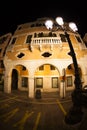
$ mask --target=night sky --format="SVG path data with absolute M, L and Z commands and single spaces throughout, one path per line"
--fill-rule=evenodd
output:
M 78 1 L 74 0 L 69 2 L 69 0 L 61 0 L 61 2 L 58 0 L 44 0 L 36 1 L 38 0 L 33 1 L 27 0 L 11 0 L 13 1 L 6 0 L 8 1 L 4 0 L 1 2 L 0 3 L 0 36 L 7 33 L 11 32 L 13 33 L 17 27 L 17 25 L 18 25 L 32 21 L 36 20 L 37 18 L 46 17 L 51 17 L 55 19 L 58 15 L 59 16 L 63 17 L 64 21 L 67 22 L 75 22 L 78 28 L 78 32 L 80 33 L 82 37 L 87 33 L 87 15 L 86 2 Z

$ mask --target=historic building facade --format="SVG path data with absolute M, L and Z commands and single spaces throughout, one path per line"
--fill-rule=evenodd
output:
M 3 61 L 4 67 L 3 72 L 4 82 L 3 91 L 7 93 L 11 93 L 12 90 L 17 89 L 23 91 L 28 91 L 28 95 L 31 99 L 35 97 L 35 93 L 37 89 L 40 89 L 42 93 L 47 92 L 58 92 L 58 94 L 62 97 L 66 95 L 67 91 L 72 91 L 74 88 L 74 78 L 75 80 L 73 62 L 71 56 L 67 53 L 71 52 L 66 38 L 62 29 L 59 29 L 53 32 L 46 29 L 44 22 L 45 23 L 46 18 L 40 18 L 35 21 L 32 22 L 19 25 L 18 26 L 13 35 L 9 34 L 10 40 L 8 45 L 8 41 L 6 42 L 5 53 L 3 56 Z M 83 85 L 87 85 L 87 48 L 81 37 L 79 33 L 72 32 L 69 28 L 68 23 L 64 25 L 67 27 L 67 31 L 70 36 L 71 41 L 75 52 L 79 68 L 81 80 Z M 4 41 L 3 45 L 5 45 Z M 1 46 L 2 44 L 0 44 L 0 48 Z M 1 73 L 2 75 L 2 70 Z

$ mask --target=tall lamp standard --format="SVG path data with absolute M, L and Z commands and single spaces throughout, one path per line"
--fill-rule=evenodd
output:
M 61 17 L 57 17 L 56 20 L 56 21 L 58 25 L 55 31 L 57 31 L 58 27 L 62 27 L 61 28 L 64 32 L 64 34 L 68 42 L 69 48 L 70 48 L 70 52 L 68 54 L 72 57 L 75 73 L 75 81 L 74 79 L 75 88 L 71 95 L 72 97 L 72 99 L 73 105 L 69 111 L 66 115 L 65 118 L 65 122 L 68 124 L 74 124 L 79 123 L 82 119 L 82 115 L 83 115 L 81 102 L 82 94 L 82 85 L 79 72 L 78 65 L 76 57 L 71 41 L 68 33 L 64 25 L 63 19 Z M 52 30 L 53 28 L 53 22 L 51 20 L 47 20 L 45 23 L 45 24 L 47 28 L 47 29 Z M 71 22 L 70 24 L 69 22 L 69 28 L 74 32 L 78 31 L 77 30 L 77 28 L 75 24 L 76 23 Z

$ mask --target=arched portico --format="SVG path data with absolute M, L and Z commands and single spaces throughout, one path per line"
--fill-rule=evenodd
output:
M 67 62 L 66 60 L 55 60 L 49 59 L 51 60 L 39 60 L 35 61 L 37 60 L 32 61 L 20 62 L 20 64 L 16 62 L 15 64 L 10 64 L 9 62 L 8 66 L 6 66 L 5 80 L 5 84 L 3 85 L 5 85 L 4 90 L 5 92 L 10 93 L 11 91 L 12 74 L 13 69 L 16 69 L 18 73 L 18 89 L 21 90 L 26 91 L 24 90 L 28 91 L 28 95 L 30 98 L 34 98 L 36 86 L 34 85 L 38 85 L 36 80 L 37 80 L 39 81 L 39 83 L 43 82 L 43 85 L 44 89 L 41 91 L 50 90 L 48 91 L 53 91 L 52 87 L 55 87 L 57 84 L 58 81 L 59 88 L 55 88 L 54 90 L 59 90 L 60 92 L 60 87 L 62 84 L 60 80 L 60 78 L 62 75 L 62 70 L 68 66 L 71 61 Z M 48 65 L 52 67 L 52 65 L 55 69 L 56 67 L 55 72 L 57 73 L 54 73 L 53 71 L 49 71 L 51 72 L 45 75 L 41 74 L 43 75 L 37 75 L 37 71 L 40 66 L 44 65 Z M 22 86 L 25 80 L 25 83 L 26 81 L 27 87 L 23 86 Z M 42 78 L 43 76 L 43 81 L 42 80 L 41 78 L 40 80 L 41 76 Z M 39 80 L 38 80 L 38 76 L 39 78 Z M 40 70 L 39 72 L 41 73 Z M 23 69 L 25 70 L 22 70 Z M 60 95 L 61 97 L 61 94 Z

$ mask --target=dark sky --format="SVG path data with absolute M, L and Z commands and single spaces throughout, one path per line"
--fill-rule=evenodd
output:
M 38 0 L 33 1 L 27 0 L 2 0 L 4 1 L 0 2 L 0 35 L 2 35 L 10 32 L 14 32 L 15 28 L 16 30 L 17 25 L 32 21 L 36 20 L 37 18 L 46 17 L 51 17 L 55 19 L 58 15 L 59 16 L 63 17 L 64 21 L 67 22 L 75 22 L 78 28 L 78 32 L 81 34 L 82 38 L 86 32 L 87 34 L 87 15 L 86 2 L 83 1 L 83 3 L 79 1 L 73 0 L 74 1 L 64 0 L 42 0 L 38 1 Z

